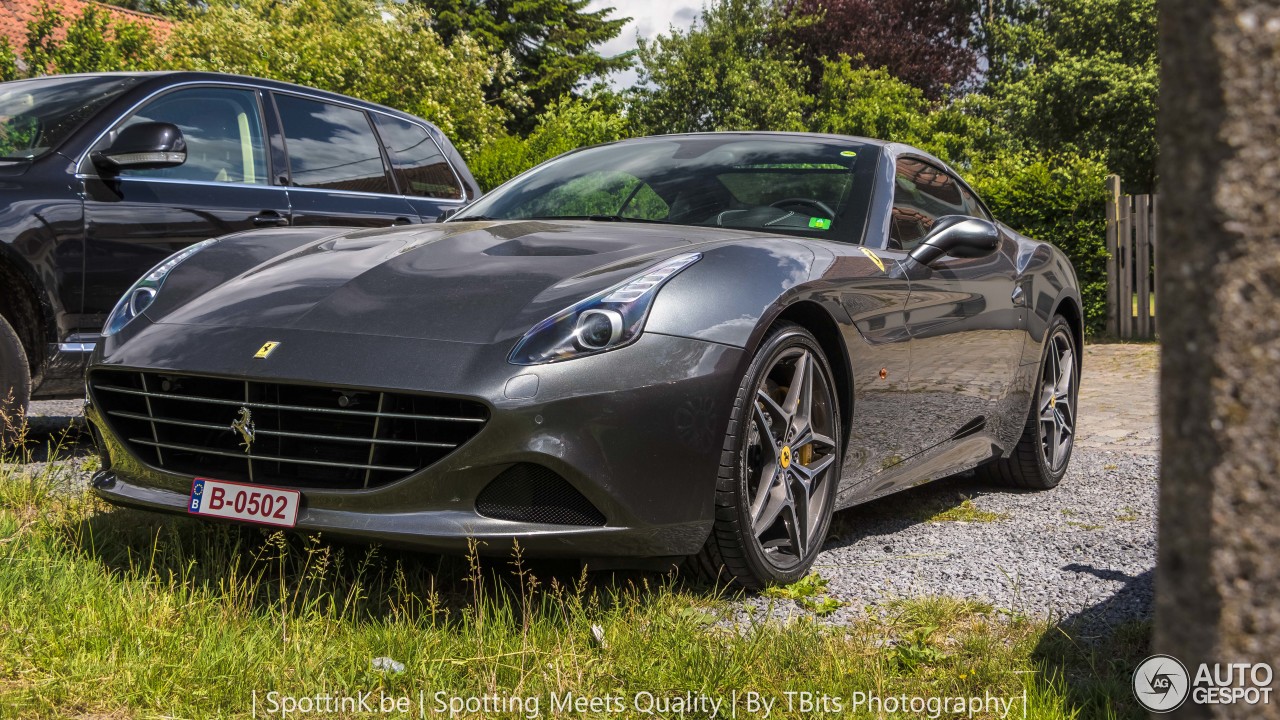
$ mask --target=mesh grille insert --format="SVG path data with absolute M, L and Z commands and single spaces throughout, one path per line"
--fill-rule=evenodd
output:
M 480 514 L 491 518 L 523 522 L 565 525 L 605 526 L 605 516 L 567 481 L 552 470 L 535 464 L 519 463 L 509 468 L 487 485 L 477 498 L 476 507 Z

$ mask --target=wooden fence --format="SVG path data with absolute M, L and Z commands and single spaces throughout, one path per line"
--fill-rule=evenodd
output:
M 1108 332 L 1113 336 L 1125 339 L 1150 339 L 1156 336 L 1157 326 L 1154 308 L 1154 273 L 1158 244 L 1155 218 L 1158 206 L 1156 195 L 1122 195 L 1120 177 L 1112 175 L 1107 178 L 1108 197 L 1106 222 L 1107 232 L 1106 239 L 1109 256 L 1107 263 Z

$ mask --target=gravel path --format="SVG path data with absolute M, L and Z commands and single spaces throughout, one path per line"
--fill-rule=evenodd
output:
M 839 623 L 898 598 L 937 595 L 977 599 L 1012 612 L 1073 624 L 1086 635 L 1121 622 L 1150 619 L 1152 610 L 1152 578 L 1156 552 L 1156 509 L 1158 462 L 1156 403 L 1157 347 L 1131 344 L 1086 346 L 1081 384 L 1079 441 L 1067 476 L 1056 489 L 1045 492 L 1006 491 L 963 478 L 948 479 L 841 512 L 834 519 L 830 538 L 814 569 L 828 581 L 826 593 L 844 604 L 824 620 Z M 32 428 L 51 434 L 80 420 L 80 401 L 33 402 Z M 787 617 L 801 612 L 792 601 L 754 597 L 744 602 L 742 617 L 770 614 Z M 990 513 L 980 521 L 937 520 L 938 513 L 961 507 L 966 499 L 980 513 Z
M 963 478 L 949 479 L 841 512 L 834 519 L 832 536 L 814 568 L 828 581 L 827 595 L 845 604 L 825 619 L 838 623 L 899 598 L 940 595 L 981 600 L 1001 609 L 1042 619 L 1073 622 L 1088 632 L 1128 621 L 1149 619 L 1152 609 L 1152 574 L 1156 551 L 1155 528 L 1158 464 L 1154 455 L 1083 449 L 1074 454 L 1070 471 L 1059 487 L 1047 492 L 1008 491 Z M 967 500 L 979 511 L 994 514 L 981 521 L 934 520 L 930 518 Z M 792 602 L 757 598 L 747 601 L 756 614 L 793 615 L 798 611 Z

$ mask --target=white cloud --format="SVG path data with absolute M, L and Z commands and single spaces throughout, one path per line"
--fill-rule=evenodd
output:
M 589 6 L 590 11 L 606 7 L 614 7 L 613 17 L 630 17 L 631 21 L 625 26 L 619 36 L 599 48 L 602 55 L 611 56 L 636 48 L 638 37 L 651 38 L 659 34 L 667 34 L 672 26 L 680 30 L 687 30 L 699 16 L 703 4 L 701 0 L 644 0 L 640 2 L 619 0 L 592 0 Z M 634 84 L 637 76 L 634 69 L 626 72 L 615 74 L 610 80 L 614 87 L 624 88 Z

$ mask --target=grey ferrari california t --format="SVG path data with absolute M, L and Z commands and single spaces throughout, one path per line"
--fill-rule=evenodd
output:
M 969 468 L 1019 488 L 1050 488 L 1063 477 L 1071 457 L 1082 333 L 1080 297 L 1072 265 L 1059 250 L 1000 224 L 966 183 L 937 158 L 905 145 L 828 134 L 720 133 L 642 138 L 577 150 L 544 163 L 486 195 L 445 223 L 367 230 L 297 226 L 244 232 L 184 247 L 137 281 L 110 315 L 87 375 L 90 417 L 103 454 L 93 485 L 100 496 L 120 505 L 303 530 L 443 552 L 463 552 L 472 538 L 488 553 L 508 552 L 516 539 L 526 554 L 606 562 L 687 559 L 687 567 L 753 588 L 796 580 L 808 570 L 825 540 L 833 511 Z

